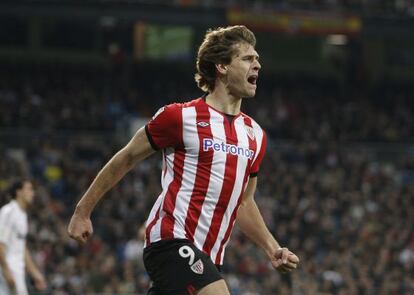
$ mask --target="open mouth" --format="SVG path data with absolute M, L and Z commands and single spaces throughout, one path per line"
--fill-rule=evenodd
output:
M 250 84 L 255 85 L 256 85 L 258 77 L 258 75 L 250 75 L 247 80 Z

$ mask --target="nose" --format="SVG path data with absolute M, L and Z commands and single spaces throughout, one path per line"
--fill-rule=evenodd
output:
M 258 71 L 259 70 L 261 69 L 261 65 L 258 59 L 255 59 L 255 62 L 253 66 L 253 69 Z

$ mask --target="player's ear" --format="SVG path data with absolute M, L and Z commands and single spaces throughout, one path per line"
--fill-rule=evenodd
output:
M 215 65 L 216 67 L 217 72 L 223 75 L 226 75 L 227 73 L 228 65 L 222 64 L 217 64 Z

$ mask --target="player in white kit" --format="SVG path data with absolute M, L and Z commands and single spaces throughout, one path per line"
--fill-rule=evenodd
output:
M 28 250 L 26 244 L 26 238 L 28 231 L 28 226 L 27 209 L 32 204 L 34 197 L 34 190 L 31 181 L 27 180 L 19 180 L 12 184 L 9 193 L 13 199 L 0 209 L 0 295 L 9 295 L 13 294 L 20 295 L 28 295 L 25 279 L 25 273 L 26 269 L 34 280 L 36 288 L 42 290 L 46 288 L 45 278 L 34 263 Z

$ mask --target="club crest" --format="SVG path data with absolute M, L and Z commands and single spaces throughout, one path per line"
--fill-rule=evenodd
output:
M 197 260 L 191 267 L 191 269 L 194 273 L 199 274 L 203 274 L 204 268 L 204 267 L 203 263 L 201 259 Z
M 245 127 L 247 134 L 251 140 L 254 140 L 255 138 L 255 136 L 253 128 L 249 126 L 245 126 Z

